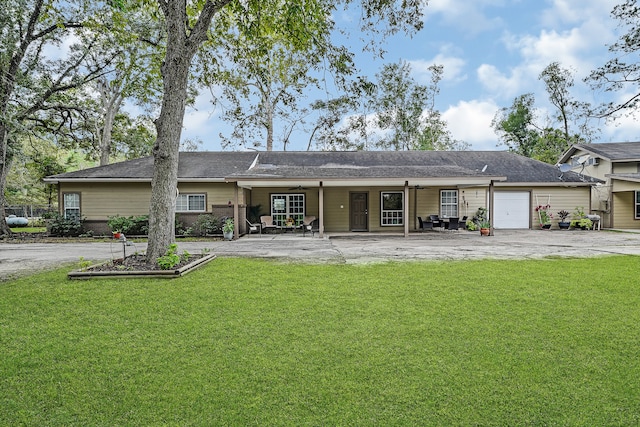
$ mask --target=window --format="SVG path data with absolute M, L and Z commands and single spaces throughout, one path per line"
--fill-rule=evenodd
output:
M 73 220 L 80 221 L 80 193 L 64 193 L 63 196 L 63 200 L 64 218 Z
M 176 212 L 206 212 L 205 203 L 205 194 L 179 194 L 176 200 Z
M 635 219 L 640 219 L 640 191 L 635 191 Z
M 440 195 L 440 204 L 441 216 L 445 218 L 454 217 L 459 217 L 458 212 L 458 190 L 441 190 Z
M 404 192 L 381 192 L 381 225 L 383 226 L 404 225 L 403 217 L 404 211 L 403 212 L 404 202 Z
M 280 226 L 285 225 L 287 218 L 292 218 L 296 225 L 300 225 L 302 222 L 305 215 L 305 194 L 271 194 L 271 215 L 275 223 Z

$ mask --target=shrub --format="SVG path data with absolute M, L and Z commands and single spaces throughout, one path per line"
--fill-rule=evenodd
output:
M 147 235 L 149 230 L 148 219 L 148 215 L 133 216 L 125 217 L 117 215 L 109 217 L 107 223 L 112 232 L 118 231 L 123 233 L 126 235 Z
M 198 216 L 193 226 L 193 233 L 198 236 L 202 236 L 210 234 L 220 234 L 222 224 L 220 218 L 219 218 L 212 214 L 203 214 Z
M 177 253 L 177 244 L 171 244 L 167 250 L 166 254 L 164 256 L 158 257 L 156 261 L 162 270 L 168 270 L 178 265 L 181 261 L 181 257 Z
M 67 219 L 63 216 L 59 214 L 54 214 L 52 218 L 48 220 L 47 227 L 48 233 L 52 236 L 57 236 L 64 237 L 71 236 L 75 237 L 80 235 L 83 231 L 83 221 L 74 219 Z
M 175 235 L 184 235 L 187 230 L 184 225 L 184 224 L 181 220 L 179 214 L 175 213 L 174 226 L 174 231 Z
M 44 217 L 40 218 L 34 218 L 29 220 L 29 222 L 28 226 L 31 227 L 37 228 L 38 227 L 44 227 L 46 226 L 46 222 L 44 218 Z

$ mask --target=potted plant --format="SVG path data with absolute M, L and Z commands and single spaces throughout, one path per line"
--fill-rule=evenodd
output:
M 575 228 L 579 228 L 583 230 L 587 230 L 591 228 L 593 226 L 593 222 L 588 218 L 582 218 L 578 219 L 575 219 L 571 221 L 571 225 Z
M 480 234 L 486 236 L 490 235 L 490 229 L 491 225 L 489 221 L 485 220 L 481 221 L 480 221 L 478 225 L 480 229 Z
M 565 210 L 560 210 L 562 211 L 557 212 L 557 214 L 560 220 L 558 224 L 559 228 L 562 229 L 569 229 L 571 222 L 566 220 L 570 214 L 569 212 Z
M 540 205 L 535 208 L 535 210 L 538 214 L 539 218 L 540 226 L 543 229 L 550 229 L 551 225 L 552 214 L 549 213 L 550 205 Z
M 479 227 L 478 226 L 472 219 L 467 219 L 466 223 L 465 224 L 466 229 L 470 231 L 474 231 L 478 230 Z
M 229 218 L 227 218 L 224 223 L 223 226 L 223 235 L 225 240 L 233 240 L 234 232 L 234 224 L 233 219 Z
M 588 218 L 584 212 L 584 207 L 576 207 L 573 214 L 573 218 L 570 224 L 575 228 L 580 228 L 584 230 L 592 228 L 593 222 Z

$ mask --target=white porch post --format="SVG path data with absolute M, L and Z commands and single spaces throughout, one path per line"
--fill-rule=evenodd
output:
M 321 180 L 319 183 L 319 237 L 322 238 L 324 237 L 324 192 L 323 183 Z
M 405 181 L 404 190 L 404 205 L 403 203 L 404 214 L 403 214 L 405 219 L 404 222 L 404 236 L 405 238 L 409 236 L 409 215 L 410 211 L 409 206 L 409 190 L 408 181 Z

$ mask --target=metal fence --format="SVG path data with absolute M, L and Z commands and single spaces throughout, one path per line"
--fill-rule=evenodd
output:
M 53 212 L 57 211 L 57 207 L 53 205 L 14 205 L 10 206 L 5 206 L 5 216 L 14 215 L 19 217 L 34 218 L 42 217 L 45 213 L 49 212 Z

